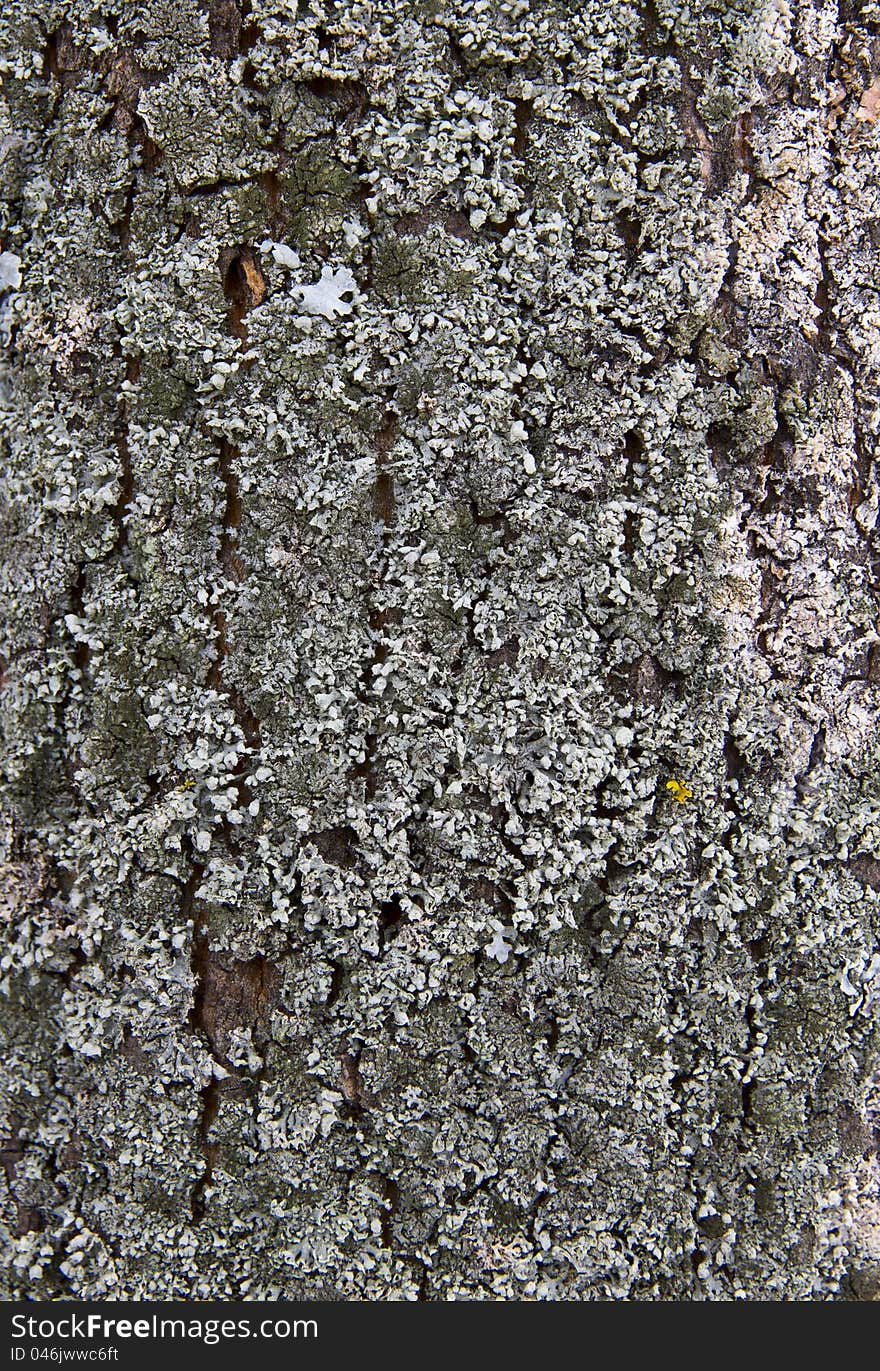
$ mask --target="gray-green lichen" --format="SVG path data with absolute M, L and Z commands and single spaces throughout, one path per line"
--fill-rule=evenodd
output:
M 880 1287 L 877 1048 L 880 787 L 877 517 L 880 8 L 871 3 L 639 0 L 314 0 L 8 0 L 0 17 L 0 412 L 3 477 L 3 1227 L 6 1294 L 36 1298 L 873 1298 Z

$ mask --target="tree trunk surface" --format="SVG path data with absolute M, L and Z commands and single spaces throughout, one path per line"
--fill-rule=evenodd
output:
M 876 440 L 880 424 L 880 6 L 863 0 L 631 0 L 343 0 L 297 7 L 293 0 L 8 0 L 0 16 L 0 456 L 2 460 L 2 1229 L 6 1296 L 36 1299 L 876 1299 L 880 1293 L 879 1133 L 880 645 Z

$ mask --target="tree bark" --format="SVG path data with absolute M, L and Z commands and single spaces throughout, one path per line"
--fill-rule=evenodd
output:
M 0 413 L 3 477 L 3 1241 L 6 1295 L 31 1298 L 584 1299 L 874 1299 L 880 1291 L 877 1047 L 880 797 L 877 482 L 880 346 L 880 9 L 860 0 L 529 3 L 403 0 L 298 8 L 287 0 L 8 0 L 0 18 Z

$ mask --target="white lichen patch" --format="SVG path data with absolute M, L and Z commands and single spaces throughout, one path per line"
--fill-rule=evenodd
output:
M 324 266 L 318 281 L 312 284 L 295 286 L 294 292 L 308 314 L 319 315 L 329 319 L 350 314 L 353 308 L 352 301 L 343 297 L 356 294 L 357 284 L 350 270 L 344 267 L 333 269 Z M 285 261 L 284 265 L 291 265 L 291 261 Z
M 0 292 L 10 289 L 17 290 L 21 284 L 21 260 L 17 255 L 11 252 L 1 252 L 0 257 Z

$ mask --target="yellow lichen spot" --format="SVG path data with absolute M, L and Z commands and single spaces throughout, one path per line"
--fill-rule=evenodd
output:
M 666 787 L 671 793 L 674 799 L 682 804 L 693 798 L 693 791 L 687 782 L 672 778 L 666 783 Z
M 188 778 L 176 789 L 179 791 L 186 791 L 195 788 L 196 783 L 193 778 Z

